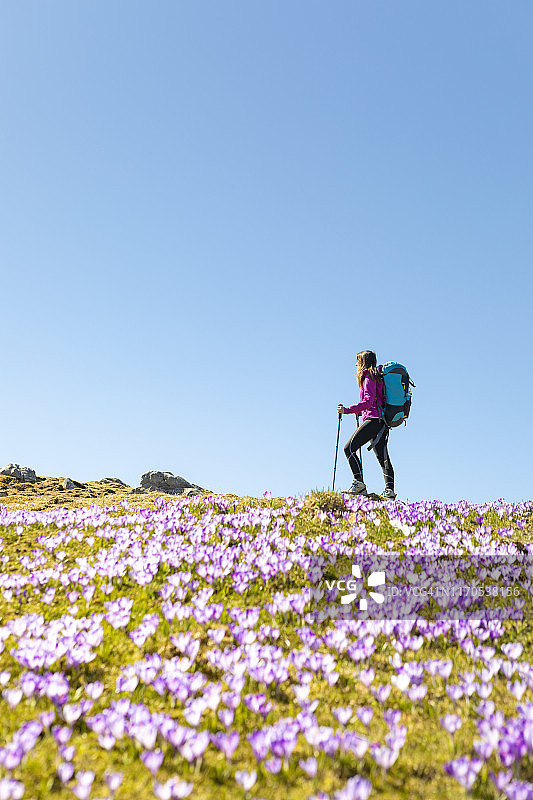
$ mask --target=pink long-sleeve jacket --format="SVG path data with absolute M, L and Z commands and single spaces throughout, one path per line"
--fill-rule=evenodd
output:
M 380 418 L 383 414 L 383 384 L 377 382 L 368 375 L 368 370 L 363 373 L 360 391 L 360 402 L 344 409 L 344 413 L 349 414 L 354 413 L 362 416 L 363 421 L 369 418 L 375 417 Z M 377 368 L 381 371 L 381 366 Z

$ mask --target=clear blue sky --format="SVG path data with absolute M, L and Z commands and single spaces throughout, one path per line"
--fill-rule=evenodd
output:
M 85 480 L 115 475 L 135 486 L 147 469 L 165 469 L 214 490 L 250 494 L 294 495 L 331 485 L 337 426 L 336 403 L 355 403 L 354 360 L 359 349 L 375 349 L 380 361 L 397 360 L 408 366 L 416 387 L 409 424 L 392 432 L 389 446 L 399 498 L 479 501 L 531 499 L 531 321 L 533 230 L 533 62 L 531 55 L 533 5 L 530 1 L 300 0 L 157 0 L 24 0 L 0 3 L 0 136 L 1 397 L 0 466 L 14 460 L 41 473 Z M 341 447 L 355 428 L 355 417 L 343 418 L 336 486 L 347 487 L 352 479 Z M 375 456 L 363 451 L 368 489 L 383 488 Z

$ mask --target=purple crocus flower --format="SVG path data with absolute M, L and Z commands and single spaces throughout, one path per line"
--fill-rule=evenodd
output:
M 104 683 L 97 681 L 86 684 L 85 691 L 89 698 L 93 700 L 97 700 L 102 694 L 104 690 Z
M 518 659 L 521 655 L 523 651 L 523 645 L 516 642 L 506 643 L 502 645 L 501 649 L 505 656 L 512 661 Z
M 6 689 L 2 691 L 2 695 L 10 707 L 14 708 L 18 705 L 22 698 L 23 694 L 22 690 L 19 688 L 14 688 L 12 689 Z
M 240 740 L 240 734 L 236 731 L 232 731 L 231 733 L 225 734 L 221 733 L 211 734 L 211 740 L 224 754 L 227 760 L 231 760 Z
M 103 733 L 98 735 L 98 742 L 101 747 L 106 750 L 111 750 L 116 743 L 116 738 L 108 733 Z
M 527 683 L 516 680 L 512 682 L 510 681 L 507 682 L 507 687 L 510 692 L 519 702 L 524 694 L 528 687 Z
M 391 691 L 391 687 L 390 684 L 384 684 L 377 687 L 372 687 L 372 693 L 380 704 L 385 703 L 389 696 Z
M 360 707 L 356 712 L 357 716 L 364 726 L 368 728 L 373 716 L 373 712 L 372 708 L 368 707 Z
M 176 800 L 179 798 L 188 797 L 192 791 L 193 787 L 192 783 L 184 781 L 177 777 L 169 778 L 169 780 L 164 783 L 158 783 L 157 780 L 154 784 L 154 795 L 161 800 Z
M 125 692 L 132 693 L 139 684 L 139 678 L 134 674 L 129 674 L 125 674 L 119 675 L 116 681 L 116 687 L 115 691 L 118 693 Z
M 257 778 L 257 772 L 254 770 L 250 771 L 244 770 L 238 770 L 235 774 L 235 781 L 241 785 L 245 793 L 249 792 L 249 791 L 255 783 Z
M 23 796 L 25 791 L 25 787 L 23 783 L 14 779 L 8 778 L 0 778 L 0 798 L 7 800 L 20 800 Z
M 401 691 L 405 691 L 409 687 L 410 683 L 410 678 L 406 671 L 402 671 L 395 675 L 391 676 L 391 683 L 395 686 Z
M 199 725 L 203 714 L 207 707 L 203 699 L 204 698 L 197 698 L 189 703 L 184 710 L 184 715 L 189 725 L 196 727 Z
M 193 784 L 191 782 L 187 782 L 175 776 L 169 779 L 163 784 L 156 782 L 154 784 L 154 793 L 159 800 L 178 800 L 187 797 L 191 792 L 193 788 Z
M 268 733 L 262 730 L 254 731 L 254 732 L 247 737 L 257 761 L 262 761 L 267 755 L 269 748 L 269 737 Z
M 129 730 L 128 731 L 131 737 L 135 739 L 141 746 L 147 750 L 152 750 L 155 746 L 157 738 L 157 730 L 154 724 L 149 720 L 130 725 Z
M 473 759 L 463 756 L 445 764 L 444 768 L 447 774 L 454 778 L 462 786 L 469 792 L 473 786 L 484 762 L 480 759 Z
M 301 768 L 309 777 L 314 778 L 316 775 L 318 766 L 316 758 L 312 757 L 307 759 L 298 761 Z
M 189 729 L 187 727 L 174 724 L 173 727 L 168 730 L 165 736 L 174 748 L 179 749 L 183 745 L 186 740 L 189 733 Z
M 111 793 L 114 794 L 121 784 L 123 779 L 123 772 L 105 772 L 105 780 L 108 787 Z
M 90 794 L 95 775 L 92 771 L 81 771 L 76 774 L 77 783 L 72 787 L 71 791 L 81 800 L 87 800 Z
M 399 724 L 401 717 L 401 710 L 397 709 L 388 709 L 384 711 L 383 716 L 384 720 L 389 727 L 390 728 L 397 726 Z
M 359 776 L 354 776 L 348 780 L 344 788 L 335 792 L 334 795 L 335 800 L 367 800 L 372 789 L 372 785 L 370 781 Z
M 476 708 L 476 712 L 481 716 L 486 718 L 494 714 L 495 709 L 495 705 L 494 701 L 488 700 L 480 702 Z
M 6 669 L 5 669 L 0 672 L 0 686 L 7 686 L 11 677 L 11 673 Z M 0 652 L 2 652 L 1 649 Z
M 261 714 L 265 719 L 273 708 L 273 704 L 267 699 L 265 693 L 253 694 L 246 695 L 243 699 L 244 703 L 252 712 Z
M 67 746 L 68 745 L 63 745 L 59 747 L 59 753 L 61 757 L 66 761 L 70 762 L 74 759 L 75 753 L 75 748 L 73 745 Z
M 240 693 L 236 692 L 222 692 L 220 697 L 222 701 L 228 708 L 233 709 L 237 708 L 241 702 L 241 697 Z
M 62 714 L 65 721 L 69 725 L 71 725 L 79 719 L 82 714 L 82 709 L 80 704 L 65 704 L 62 708 Z
M 264 766 L 270 773 L 275 774 L 279 773 L 281 769 L 282 763 L 281 758 L 271 757 L 264 762 Z
M 57 768 L 57 774 L 62 783 L 67 783 L 72 777 L 74 773 L 74 767 L 72 763 L 66 762 L 61 762 Z
M 51 710 L 52 711 L 43 712 L 38 716 L 44 728 L 49 729 L 54 721 L 56 716 L 55 711 Z
M 141 754 L 141 759 L 144 764 L 150 771 L 154 776 L 161 766 L 164 759 L 164 753 L 159 749 L 155 750 L 145 751 Z
M 72 730 L 70 727 L 60 726 L 54 726 L 51 731 L 58 745 L 62 744 L 66 744 L 72 736 Z
M 483 682 L 475 684 L 476 690 L 479 697 L 483 700 L 487 700 L 492 692 L 493 686 L 492 682 L 488 681 L 489 682 Z
M 59 703 L 60 704 L 65 702 L 68 696 L 69 689 L 69 685 L 68 681 L 62 673 L 49 673 L 47 677 L 45 693 L 51 699 Z
M 106 620 L 116 629 L 126 627 L 129 621 L 132 607 L 133 607 L 133 599 L 125 597 L 121 597 L 114 601 L 106 602 L 105 605 L 107 612 L 105 616 Z
M 376 764 L 382 768 L 382 770 L 387 771 L 394 764 L 398 757 L 399 751 L 386 746 L 382 746 L 375 744 L 373 744 L 370 749 L 373 758 Z
M 160 800 L 171 800 L 172 796 L 172 792 L 170 782 L 162 783 L 155 781 L 153 785 L 154 795 Z
M 224 628 L 220 628 L 216 629 L 209 628 L 207 631 L 208 636 L 210 637 L 215 644 L 220 644 L 224 637 L 226 632 Z
M 352 752 L 358 760 L 362 759 L 367 751 L 369 746 L 368 740 L 354 732 L 350 731 L 344 731 L 340 740 L 340 746 L 343 750 Z
M 306 701 L 309 695 L 310 689 L 310 685 L 303 685 L 295 684 L 291 687 L 295 695 L 296 701 L 301 705 Z
M 446 685 L 446 691 L 448 695 L 455 705 L 459 699 L 463 696 L 463 689 L 456 685 Z
M 501 665 L 501 670 L 506 678 L 510 679 L 516 671 L 516 663 L 509 661 L 504 661 Z
M 228 728 L 233 722 L 235 714 L 234 710 L 230 708 L 224 708 L 226 709 L 221 709 L 217 712 L 219 718 L 224 726 Z
M 31 697 L 36 694 L 39 695 L 43 685 L 42 677 L 32 672 L 27 672 L 22 674 L 19 681 L 20 688 L 26 697 Z
M 513 780 L 505 787 L 505 795 L 510 800 L 530 800 L 533 796 L 533 783 L 524 781 Z
M 373 681 L 375 676 L 375 671 L 372 667 L 367 669 L 361 669 L 359 672 L 359 677 L 361 681 L 365 686 L 369 687 Z
M 489 776 L 498 790 L 500 792 L 504 792 L 506 788 L 513 778 L 513 773 L 511 769 L 506 771 L 502 771 L 495 773 L 492 771 L 489 772 Z
M 94 585 L 90 585 L 83 590 L 82 594 L 87 603 L 90 603 L 94 594 L 95 590 L 95 589 Z
M 485 740 L 474 740 L 473 745 L 474 749 L 476 753 L 483 761 L 487 761 L 490 757 L 494 749 L 494 745 L 490 742 Z
M 338 707 L 333 709 L 332 708 L 332 712 L 341 725 L 346 726 L 350 721 L 353 715 L 353 711 L 351 707 Z
M 270 747 L 274 755 L 280 758 L 289 758 L 297 744 L 297 737 L 289 732 L 278 737 L 271 739 Z
M 209 743 L 209 733 L 205 730 L 198 733 L 193 733 L 183 744 L 180 748 L 180 753 L 189 762 L 195 761 L 201 757 L 205 751 Z
M 24 751 L 22 747 L 14 742 L 13 742 L 0 750 L 0 764 L 6 769 L 11 772 L 19 766 L 24 755 Z
M 175 778 L 171 779 L 172 783 L 172 796 L 173 800 L 180 800 L 189 796 L 192 791 L 193 787 L 192 782 L 188 782 L 179 778 Z
M 418 685 L 409 687 L 405 692 L 409 698 L 413 703 L 420 702 L 425 696 L 427 692 L 427 687 L 423 684 Z
M 460 716 L 456 714 L 448 714 L 443 717 L 440 717 L 439 720 L 441 725 L 449 734 L 453 736 L 457 730 L 459 730 L 462 725 L 462 721 Z

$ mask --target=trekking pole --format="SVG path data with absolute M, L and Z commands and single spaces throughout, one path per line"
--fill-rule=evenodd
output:
M 332 490 L 334 493 L 337 458 L 339 440 L 341 421 L 342 417 L 342 413 L 338 413 L 338 427 L 336 445 L 335 458 L 333 474 L 333 479 Z
M 361 465 L 361 470 L 363 465 L 362 456 L 362 450 L 360 447 L 359 452 L 359 458 Z M 359 417 L 357 414 L 357 430 L 359 427 Z

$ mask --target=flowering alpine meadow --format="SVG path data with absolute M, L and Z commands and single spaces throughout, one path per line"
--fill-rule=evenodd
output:
M 142 508 L 125 499 L 116 505 L 32 511 L 0 507 L 0 798 L 210 798 L 344 800 L 375 798 L 533 798 L 533 676 L 531 582 L 524 581 L 525 596 L 504 598 L 507 614 L 486 620 L 459 611 L 454 618 L 379 618 L 318 615 L 310 610 L 310 589 L 318 558 L 359 560 L 366 554 L 429 555 L 533 555 L 533 503 L 490 502 L 486 504 L 382 501 L 318 491 L 305 498 L 164 497 Z

